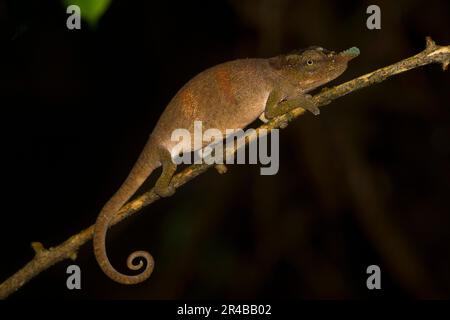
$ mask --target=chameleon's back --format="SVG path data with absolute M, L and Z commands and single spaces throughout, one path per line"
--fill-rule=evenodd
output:
M 170 151 L 177 142 L 171 142 L 171 135 L 174 129 L 188 129 L 193 135 L 193 121 L 202 121 L 203 129 L 216 128 L 225 133 L 225 129 L 234 129 L 243 128 L 258 118 L 263 113 L 266 101 L 271 89 L 270 67 L 266 59 L 246 59 L 244 60 L 236 60 L 215 66 L 199 74 L 184 85 L 172 99 L 159 120 L 152 134 L 152 138 Z

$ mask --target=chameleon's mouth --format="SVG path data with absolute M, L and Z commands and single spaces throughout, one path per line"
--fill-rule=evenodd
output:
M 360 50 L 356 47 L 352 47 L 350 48 L 345 50 L 339 53 L 339 57 L 340 56 L 347 59 L 349 61 L 353 59 L 359 55 L 360 54 Z

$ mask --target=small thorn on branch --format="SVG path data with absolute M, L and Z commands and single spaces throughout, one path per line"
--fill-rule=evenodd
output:
M 426 39 L 426 47 L 429 49 L 433 48 L 435 45 L 435 43 L 430 36 L 427 36 Z
M 72 259 L 70 260 L 75 261 L 77 258 L 77 254 L 79 254 L 75 251 L 73 252 L 67 256 L 70 258 L 68 259 Z
M 42 254 L 43 252 L 47 251 L 41 242 L 32 242 L 31 245 L 36 255 L 37 256 Z

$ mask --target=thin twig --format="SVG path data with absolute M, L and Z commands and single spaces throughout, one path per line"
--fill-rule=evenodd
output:
M 320 107 L 328 104 L 332 101 L 349 93 L 379 82 L 383 81 L 392 76 L 421 66 L 433 63 L 441 63 L 444 71 L 450 63 L 450 46 L 437 46 L 429 36 L 426 41 L 426 49 L 411 57 L 364 75 L 332 88 L 324 90 L 312 98 L 315 104 Z M 65 259 L 75 259 L 79 247 L 89 241 L 93 235 L 94 226 L 90 226 L 57 246 L 47 249 L 39 242 L 31 243 L 35 253 L 34 258 L 0 285 L 0 299 L 6 298 L 44 270 Z M 130 202 L 122 208 L 111 225 L 113 225 L 138 212 L 143 208 L 158 200 L 159 196 L 152 189 Z M 202 164 L 190 166 L 174 177 L 171 184 L 178 188 L 209 169 L 213 165 Z M 298 108 L 287 114 L 276 118 L 257 129 L 258 134 L 262 129 L 269 130 L 278 128 L 288 121 L 297 117 L 304 113 L 304 109 Z M 257 134 L 249 137 L 247 143 L 257 139 Z

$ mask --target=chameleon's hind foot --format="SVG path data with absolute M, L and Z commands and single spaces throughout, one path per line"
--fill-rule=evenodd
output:
M 176 163 L 172 161 L 171 154 L 167 150 L 161 149 L 160 152 L 160 157 L 162 164 L 163 169 L 161 174 L 156 183 L 154 189 L 156 194 L 157 194 L 161 197 L 168 197 L 174 194 L 176 189 L 170 183 L 174 174 L 176 171 L 177 167 Z

